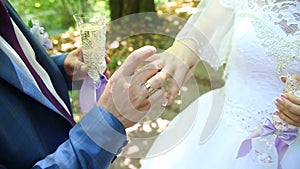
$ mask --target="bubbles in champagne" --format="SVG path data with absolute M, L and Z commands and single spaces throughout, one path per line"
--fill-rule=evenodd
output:
M 99 81 L 99 73 L 103 73 L 104 72 L 106 68 L 105 55 L 105 51 L 106 31 L 105 26 L 97 24 L 98 23 L 85 23 L 81 25 L 80 26 L 81 40 L 82 44 L 83 56 L 84 61 L 87 65 L 89 69 L 88 74 L 95 82 Z

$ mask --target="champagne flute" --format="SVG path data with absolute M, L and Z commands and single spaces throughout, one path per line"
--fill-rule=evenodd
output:
M 300 84 L 299 77 L 300 79 L 300 74 L 298 74 L 294 71 L 290 71 L 292 70 L 288 71 L 286 78 L 286 82 L 285 85 L 283 92 L 285 93 L 289 93 L 293 94 L 298 97 L 300 97 Z M 278 115 L 274 114 L 272 118 L 274 126 L 275 126 L 277 130 L 281 131 L 285 131 L 291 129 L 295 129 L 298 127 L 289 124 L 283 121 Z
M 85 113 L 89 112 L 96 104 L 107 83 L 107 79 L 103 74 L 106 68 L 105 54 L 106 50 L 105 48 L 106 36 L 106 32 L 105 17 L 98 13 L 79 13 L 73 15 L 77 25 L 78 29 L 80 32 L 80 38 L 82 47 L 83 57 L 83 62 L 87 65 L 88 69 L 88 76 L 84 80 L 81 87 L 79 96 L 81 111 Z
M 280 168 L 281 164 L 280 163 L 286 151 L 291 144 L 297 139 L 298 133 L 298 128 L 295 126 L 289 124 L 282 120 L 277 114 L 273 114 L 271 118 L 272 119 L 266 118 L 260 127 L 256 130 L 245 140 L 242 143 L 237 156 L 239 158 L 244 156 L 251 152 L 251 157 L 258 163 L 265 166 L 265 168 Z M 287 78 L 285 86 L 283 90 L 284 93 L 291 93 L 300 98 L 300 74 L 294 71 L 288 71 Z
M 105 17 L 100 14 L 96 13 L 77 13 L 79 14 L 74 14 L 73 16 L 76 22 L 78 28 L 80 32 L 80 36 L 83 54 L 83 58 L 89 69 L 88 74 L 93 80 L 95 82 L 99 82 L 100 78 L 99 74 L 104 72 L 106 68 L 105 53 L 106 32 Z
M 289 124 L 282 120 L 278 115 L 274 113 L 271 120 L 272 124 L 267 127 L 269 131 L 270 129 L 274 131 L 274 134 L 265 136 L 259 138 L 260 140 L 264 140 L 265 144 L 256 144 L 258 145 L 256 146 L 265 151 L 264 153 L 267 160 L 264 161 L 265 164 L 269 163 L 271 165 L 274 161 L 275 157 L 274 152 L 275 154 L 275 149 L 273 148 L 276 148 L 276 152 L 278 160 L 278 165 L 280 165 L 280 162 L 284 155 L 286 150 L 290 144 L 291 144 L 295 141 L 297 137 L 298 129 L 296 126 Z M 290 93 L 295 95 L 300 98 L 299 91 L 300 93 L 300 82 L 298 78 L 300 78 L 299 74 L 298 74 L 294 71 L 288 71 L 286 78 L 286 81 L 285 86 L 283 90 L 284 93 Z M 272 129 L 271 125 L 272 126 L 273 124 L 274 128 Z M 259 161 L 261 162 L 262 157 Z M 258 158 L 257 156 L 256 154 L 256 158 Z

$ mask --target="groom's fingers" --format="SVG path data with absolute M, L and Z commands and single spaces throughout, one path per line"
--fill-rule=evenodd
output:
M 168 90 L 167 97 L 167 103 L 165 103 L 167 107 L 168 106 L 169 106 L 179 94 L 180 88 L 178 85 L 178 84 L 175 79 L 171 78 L 169 80 L 169 86 L 170 86 Z
M 156 50 L 156 48 L 152 46 L 144 46 L 132 52 L 124 62 L 122 66 L 123 71 L 123 75 L 127 75 L 128 76 L 134 74 L 134 73 L 139 66 L 148 58 L 154 54 L 155 54 Z
M 139 93 L 137 96 L 137 98 L 143 100 L 150 95 L 157 89 L 153 87 L 152 84 L 148 83 L 149 84 L 145 84 L 149 78 L 156 74 L 157 73 L 157 69 L 149 68 L 148 69 L 144 69 L 136 72 L 132 78 L 130 83 L 132 87 L 133 86 L 140 86 L 136 88 L 132 88 L 131 92 L 136 93 L 134 94 Z M 151 86 L 146 86 L 149 85 Z

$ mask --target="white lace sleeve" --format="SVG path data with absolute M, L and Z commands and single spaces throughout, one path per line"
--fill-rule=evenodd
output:
M 187 22 L 184 27 L 179 33 L 176 38 L 177 40 L 188 39 L 192 39 L 197 45 L 197 49 L 193 49 L 196 54 L 203 60 L 210 64 L 210 66 L 216 70 L 225 63 L 227 59 L 230 52 L 231 31 L 232 27 L 235 10 L 236 7 L 240 1 L 236 0 L 202 0 L 198 6 L 198 12 L 192 15 Z
M 227 60 L 230 54 L 231 46 L 231 40 L 233 28 L 234 20 L 235 13 L 237 9 L 237 1 L 244 1 L 242 0 L 231 0 L 227 1 L 223 0 L 202 0 L 198 7 L 198 13 L 193 14 L 184 27 L 177 36 L 177 40 L 192 39 L 195 43 L 196 49 L 192 49 L 201 59 L 209 64 L 212 68 L 216 70 L 220 68 Z M 200 140 L 200 144 L 206 142 L 214 132 L 219 121 L 222 116 L 222 106 L 217 110 L 211 111 L 207 120 L 201 133 Z M 215 102 L 222 103 L 224 102 L 224 93 L 220 93 L 213 97 L 219 100 L 214 100 Z M 226 69 L 224 75 L 226 74 Z
M 225 7 L 230 8 L 234 8 L 238 7 L 238 6 L 242 3 L 240 2 L 244 0 L 219 0 L 220 4 Z

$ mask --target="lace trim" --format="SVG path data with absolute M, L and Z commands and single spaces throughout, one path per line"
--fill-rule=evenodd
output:
M 272 24 L 278 25 L 280 29 L 286 33 L 288 35 L 298 35 L 300 34 L 300 30 L 298 26 L 299 24 L 300 18 L 299 5 L 297 2 L 300 2 L 299 0 L 296 2 L 295 0 L 249 0 L 248 2 L 248 6 L 251 10 L 259 13 L 269 19 Z
M 281 35 L 275 30 L 270 28 L 270 26 L 266 23 L 253 15 L 245 14 L 241 14 L 241 16 L 250 17 L 252 20 L 252 25 L 254 26 L 254 30 L 255 30 L 259 39 L 262 39 L 262 45 L 267 48 L 266 56 L 273 56 L 277 58 L 277 73 L 280 74 L 285 70 L 290 62 L 296 59 L 300 61 L 300 41 L 299 37 L 293 36 L 285 36 Z
M 252 133 L 255 130 L 264 122 L 265 118 L 270 117 L 273 115 L 273 109 L 271 105 L 271 104 L 266 105 L 264 109 L 252 110 L 246 107 L 237 103 L 231 99 L 226 98 L 225 101 L 224 114 L 224 118 L 226 121 L 228 125 L 233 125 L 237 131 L 244 132 L 248 134 Z

